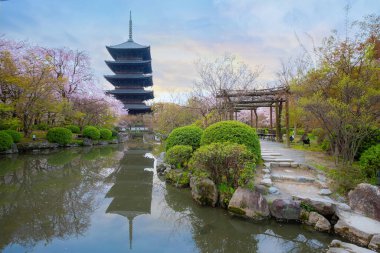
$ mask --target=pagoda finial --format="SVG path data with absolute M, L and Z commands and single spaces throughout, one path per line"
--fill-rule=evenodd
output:
M 131 12 L 130 10 L 130 14 L 129 27 L 129 40 L 127 41 L 132 42 L 133 42 L 132 33 L 132 19 Z

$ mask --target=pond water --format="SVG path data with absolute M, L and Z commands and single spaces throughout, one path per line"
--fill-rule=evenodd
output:
M 327 234 L 320 233 L 297 224 L 287 224 L 270 221 L 253 223 L 229 216 L 227 212 L 219 208 L 201 208 L 192 201 L 190 191 L 173 188 L 158 178 L 154 170 L 154 161 L 149 153 L 151 149 L 137 145 L 130 147 L 117 145 L 113 146 L 59 150 L 47 153 L 28 154 L 0 157 L 0 251 L 5 252 L 190 252 L 259 252 L 266 253 L 297 252 L 324 252 L 333 238 Z

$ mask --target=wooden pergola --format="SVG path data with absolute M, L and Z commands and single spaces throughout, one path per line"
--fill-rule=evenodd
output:
M 244 110 L 250 110 L 251 114 L 251 125 L 253 128 L 253 112 L 255 115 L 255 127 L 258 128 L 258 122 L 257 109 L 261 107 L 264 108 L 270 108 L 270 129 L 273 129 L 273 108 L 275 111 L 275 119 L 276 141 L 282 142 L 281 125 L 281 119 L 284 103 L 285 105 L 285 116 L 286 138 L 286 143 L 288 147 L 290 146 L 289 117 L 289 93 L 290 95 L 289 87 L 278 87 L 274 88 L 255 90 L 221 90 L 216 98 L 220 98 L 224 108 L 229 112 L 226 116 L 229 120 L 237 119 L 238 112 Z

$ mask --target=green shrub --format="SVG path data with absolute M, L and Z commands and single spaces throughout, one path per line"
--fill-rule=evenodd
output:
M 11 135 L 10 135 L 4 131 L 0 131 L 0 151 L 3 151 L 7 150 L 11 148 L 13 143 L 13 139 L 12 139 Z
M 68 144 L 71 142 L 72 138 L 72 133 L 69 129 L 62 127 L 55 127 L 50 129 L 49 129 L 47 134 L 46 137 L 49 142 L 58 143 L 62 145 Z
M 86 126 L 83 130 L 83 136 L 89 138 L 93 140 L 98 140 L 100 137 L 100 132 L 97 127 L 91 126 Z
M 366 177 L 372 181 L 375 182 L 376 177 L 376 173 L 380 168 L 380 144 L 373 146 L 367 150 L 363 153 L 362 154 L 359 161 L 362 169 Z
M 202 129 L 196 126 L 183 126 L 185 127 L 180 127 L 175 129 L 171 132 L 166 140 L 166 150 L 168 150 L 173 147 L 177 145 L 187 145 L 192 146 L 193 150 L 195 150 L 200 147 L 200 142 L 203 131 Z
M 11 136 L 13 140 L 14 143 L 18 143 L 21 139 L 22 138 L 22 134 L 19 132 L 15 130 L 7 129 L 9 130 L 5 130 L 1 131 L 4 132 Z
M 186 167 L 191 157 L 193 149 L 192 146 L 186 145 L 176 145 L 168 150 L 166 153 L 165 160 L 166 163 L 176 166 L 177 168 L 181 168 Z
M 45 131 L 49 129 L 49 125 L 46 123 L 39 123 L 41 124 L 37 124 L 33 126 L 33 129 L 36 130 L 40 130 Z
M 327 151 L 329 151 L 331 148 L 331 143 L 328 137 L 326 137 L 321 144 L 321 146 L 322 150 Z
M 107 140 L 111 139 L 112 137 L 112 131 L 108 129 L 104 128 L 102 128 L 98 131 L 100 131 L 100 139 Z
M 317 141 L 317 142 L 320 146 L 325 139 L 326 137 L 326 132 L 321 128 L 317 128 L 313 129 L 311 133 L 314 138 L 316 137 Z
M 201 140 L 201 145 L 205 145 L 217 142 L 230 142 L 245 145 L 255 156 L 254 162 L 261 158 L 261 152 L 259 139 L 257 135 L 255 130 L 249 126 L 243 123 L 236 121 L 223 121 L 211 125 L 204 130 Z
M 112 131 L 112 137 L 117 137 L 118 135 L 118 131 L 117 131 L 114 129 L 110 131 Z
M 371 147 L 380 143 L 380 128 L 371 128 L 370 131 L 369 135 L 362 141 L 355 156 L 355 159 L 359 160 L 359 157 L 360 159 L 362 153 Z
M 80 133 L 80 129 L 79 126 L 75 125 L 69 125 L 67 126 L 64 127 L 68 129 L 73 133 L 78 134 Z
M 233 143 L 213 143 L 209 145 L 202 146 L 196 151 L 194 153 L 189 163 L 191 170 L 195 171 L 199 170 L 207 172 L 216 185 L 225 184 L 234 188 L 235 189 L 239 186 L 245 186 L 254 176 L 254 168 L 255 164 L 253 162 L 255 156 L 248 149 L 245 145 Z

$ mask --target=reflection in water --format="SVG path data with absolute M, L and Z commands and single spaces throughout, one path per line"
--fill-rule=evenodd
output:
M 122 159 L 118 168 L 113 174 L 115 178 L 115 183 L 106 195 L 106 197 L 113 199 L 106 211 L 108 213 L 113 213 L 121 215 L 125 217 L 129 220 L 129 237 L 130 249 L 132 249 L 133 225 L 133 219 L 142 214 L 150 214 L 151 212 L 153 173 L 144 169 L 153 167 L 153 160 L 143 156 L 149 151 L 143 150 L 129 150 Z
M 190 190 L 178 189 L 165 184 L 152 169 L 155 160 L 145 155 L 150 148 L 140 147 L 138 142 L 129 145 L 130 150 L 125 150 L 125 146 L 113 146 L 60 150 L 50 154 L 8 156 L 0 158 L 0 251 L 11 252 L 110 252 L 236 252 L 284 253 L 288 252 L 299 253 L 324 252 L 326 245 L 333 239 L 330 235 L 306 230 L 297 224 L 282 224 L 271 221 L 254 223 L 231 217 L 226 211 L 221 209 L 200 207 L 192 201 Z M 129 232 L 129 244 L 125 237 Z
M 43 241 L 47 244 L 54 238 L 66 239 L 71 236 L 80 236 L 88 229 L 90 222 L 90 216 L 95 208 L 94 197 L 99 190 L 105 177 L 101 169 L 113 167 L 117 164 L 117 156 L 112 156 L 116 151 L 118 147 L 100 147 L 89 149 L 60 150 L 50 154 L 40 155 L 19 155 L 1 158 L 0 163 L 0 250 L 10 244 L 18 244 L 31 249 L 38 241 Z M 98 153 L 91 159 L 86 159 L 91 152 Z

